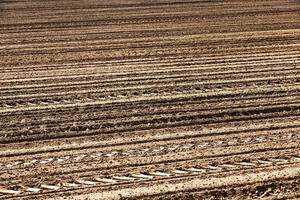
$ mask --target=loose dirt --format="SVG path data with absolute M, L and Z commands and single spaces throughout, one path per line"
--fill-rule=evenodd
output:
M 176 0 L 100 0 L 62 0 L 26 1 L 11 0 L 0 2 L 0 199 L 27 200 L 44 200 L 80 199 L 84 200 L 137 199 L 151 200 L 174 199 L 299 199 L 300 163 L 300 11 L 300 2 L 295 0 L 226 0 L 220 1 L 192 0 L 188 1 Z

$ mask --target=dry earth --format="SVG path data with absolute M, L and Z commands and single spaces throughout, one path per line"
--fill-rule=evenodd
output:
M 0 199 L 29 200 L 49 200 L 78 199 L 82 200 L 139 199 L 151 200 L 178 199 L 300 199 L 300 1 L 292 0 L 81 0 L 1 0 L 0 5 Z

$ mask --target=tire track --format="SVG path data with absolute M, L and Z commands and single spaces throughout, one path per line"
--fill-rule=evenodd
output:
M 271 136 L 266 135 L 260 136 L 251 136 L 240 138 L 225 138 L 215 141 L 215 140 L 196 142 L 163 145 L 152 148 L 119 150 L 115 150 L 106 152 L 100 151 L 87 154 L 77 154 L 65 155 L 61 157 L 48 157 L 40 159 L 24 160 L 26 161 L 17 160 L 13 162 L 9 163 L 0 163 L 0 170 L 14 170 L 23 167 L 29 168 L 36 167 L 40 165 L 55 164 L 62 164 L 65 162 L 81 162 L 86 160 L 91 161 L 106 158 L 112 159 L 120 157 L 135 156 L 140 156 L 160 154 L 166 154 L 174 151 L 179 152 L 187 151 L 191 149 L 197 150 L 216 147 L 236 146 L 240 146 L 244 144 L 253 143 L 251 144 L 260 143 L 267 143 L 273 141 L 279 141 L 298 140 L 300 136 L 297 135 L 297 131 L 292 131 L 286 135 L 278 134 L 274 134 Z
M 114 175 L 110 177 L 95 177 L 89 180 L 88 181 L 86 177 L 82 179 L 75 179 L 75 182 L 65 183 L 61 185 L 57 185 L 41 184 L 39 188 L 32 188 L 27 186 L 22 186 L 23 191 L 19 190 L 5 189 L 1 189 L 0 193 L 4 194 L 7 198 L 12 195 L 19 195 L 23 193 L 37 193 L 49 190 L 56 191 L 62 190 L 62 189 L 86 187 L 95 187 L 95 185 L 108 185 L 122 183 L 129 183 L 141 181 L 160 179 L 176 178 L 178 177 L 182 178 L 191 174 L 195 175 L 216 172 L 221 172 L 229 170 L 231 171 L 233 167 L 234 168 L 245 169 L 263 167 L 270 165 L 283 165 L 296 163 L 300 163 L 300 157 L 293 155 L 288 159 L 282 159 L 278 158 L 276 159 L 266 159 L 253 160 L 246 162 L 226 163 L 219 165 L 211 165 L 198 167 L 198 166 L 187 168 L 178 167 L 171 172 L 167 171 L 163 171 L 141 172 L 137 174 L 123 175 Z

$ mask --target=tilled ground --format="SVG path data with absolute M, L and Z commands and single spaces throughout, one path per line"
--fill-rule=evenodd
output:
M 300 199 L 300 181 L 300 2 L 295 0 L 224 0 L 220 1 L 192 0 L 188 1 L 176 0 L 43 0 L 6 0 L 0 2 L 0 199 L 30 200 L 34 199 L 49 200 L 78 199 L 86 200 L 133 199 L 157 200 L 166 199 Z

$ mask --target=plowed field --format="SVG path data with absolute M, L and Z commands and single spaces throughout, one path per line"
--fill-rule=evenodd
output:
M 129 0 L 1 0 L 0 5 L 0 199 L 21 200 L 96 200 L 125 199 L 138 200 L 249 199 L 300 199 L 300 1 L 288 0 Z

